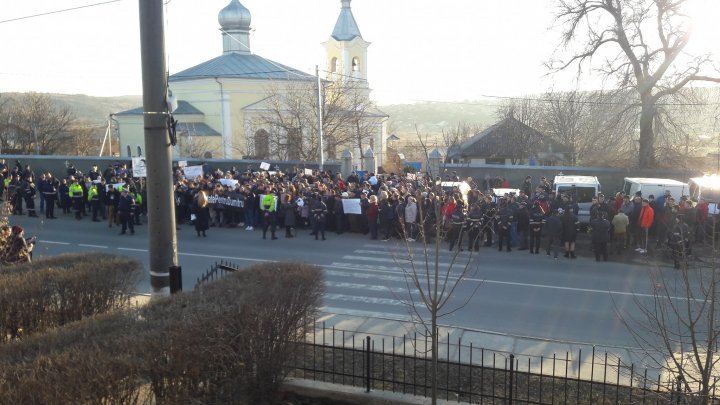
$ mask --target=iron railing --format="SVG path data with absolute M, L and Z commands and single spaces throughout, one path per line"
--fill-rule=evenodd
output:
M 580 349 L 576 355 L 567 352 L 560 355 L 544 356 L 522 355 L 485 349 L 458 340 L 452 344 L 449 334 L 444 336 L 438 348 L 437 390 L 438 398 L 452 401 L 487 404 L 533 404 L 540 405 L 571 404 L 665 404 L 686 403 L 690 395 L 682 392 L 674 377 L 649 377 L 647 369 L 639 370 L 610 353 L 584 353 Z M 315 325 L 305 342 L 298 342 L 294 357 L 287 360 L 291 377 L 362 387 L 367 391 L 378 390 L 425 396 L 429 396 L 431 391 L 431 358 L 429 337 L 416 335 L 399 337 L 378 335 L 371 336 L 325 326 L 324 322 Z M 710 403 L 719 403 L 713 390 Z
M 217 280 L 231 273 L 238 272 L 241 268 L 240 266 L 224 261 L 220 261 L 211 266 L 205 273 L 196 279 L 195 290 L 203 284 Z

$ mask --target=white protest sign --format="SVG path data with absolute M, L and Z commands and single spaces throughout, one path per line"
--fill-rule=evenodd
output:
M 270 163 L 264 162 L 263 161 L 260 165 L 260 169 L 263 170 L 269 170 L 271 166 Z
M 361 214 L 362 212 L 361 213 L 360 199 L 342 199 L 343 209 L 345 214 Z
M 313 170 L 311 169 L 304 169 L 304 175 L 312 176 L 313 172 Z
M 184 173 L 186 178 L 192 180 L 193 180 L 198 177 L 202 177 L 203 175 L 203 169 L 202 165 L 199 165 L 195 166 L 188 166 L 184 168 Z
M 179 167 L 182 168 L 187 167 L 187 161 L 179 161 L 178 164 Z
M 238 181 L 239 180 L 229 179 L 219 179 L 219 181 L 222 185 L 227 186 L 233 187 L 233 188 L 237 185 Z
M 126 183 L 114 183 L 112 184 L 107 184 L 106 186 L 108 191 L 112 189 L 122 190 L 122 189 L 125 184 Z
M 145 158 L 143 157 L 133 157 L 132 160 L 132 165 L 133 177 L 146 177 L 146 165 Z

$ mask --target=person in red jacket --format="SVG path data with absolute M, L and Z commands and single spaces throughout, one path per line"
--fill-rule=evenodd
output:
M 647 253 L 648 233 L 654 221 L 654 211 L 650 205 L 648 199 L 643 199 L 639 217 L 638 222 L 639 227 L 641 231 L 640 234 L 641 239 L 640 247 L 635 250 L 641 254 Z

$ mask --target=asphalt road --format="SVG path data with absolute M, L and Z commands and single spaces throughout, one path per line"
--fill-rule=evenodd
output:
M 479 254 L 464 252 L 458 256 L 458 261 L 469 265 L 474 271 L 457 289 L 445 310 L 462 307 L 441 319 L 441 324 L 467 329 L 489 331 L 516 336 L 617 347 L 637 346 L 618 316 L 618 312 L 637 313 L 635 299 L 647 299 L 653 290 L 648 273 L 660 271 L 673 275 L 671 267 L 653 265 L 632 255 L 620 262 L 595 262 L 586 243 L 579 246 L 579 259 L 554 259 L 543 254 L 533 255 L 526 251 L 498 252 L 496 248 L 481 248 Z M 193 287 L 196 279 L 216 261 L 225 260 L 242 265 L 268 261 L 285 260 L 318 264 L 325 270 L 326 293 L 322 310 L 327 313 L 386 319 L 409 320 L 409 312 L 404 304 L 408 291 L 402 268 L 410 268 L 405 244 L 398 241 L 372 241 L 365 235 L 327 233 L 328 241 L 315 241 L 308 231 L 300 230 L 297 238 L 285 239 L 283 230 L 278 232 L 279 240 L 262 240 L 261 230 L 247 231 L 242 228 L 210 228 L 207 238 L 198 238 L 192 226 L 183 225 L 178 232 L 179 261 L 183 269 L 183 284 L 186 290 Z M 61 214 L 58 220 L 12 216 L 10 222 L 24 226 L 27 236 L 37 235 L 39 240 L 34 253 L 36 259 L 68 252 L 99 251 L 134 257 L 148 264 L 147 223 L 136 227 L 136 235 L 119 235 L 118 227 L 108 228 L 107 222 L 95 223 L 86 218 L 78 222 L 69 215 Z M 444 243 L 439 257 L 440 267 L 446 268 L 453 258 Z M 409 245 L 417 264 L 424 264 L 421 244 L 416 242 Z M 138 292 L 150 293 L 149 276 L 138 285 Z M 420 295 L 414 290 L 412 295 L 416 300 Z M 454 268 L 456 273 L 462 268 L 461 264 Z

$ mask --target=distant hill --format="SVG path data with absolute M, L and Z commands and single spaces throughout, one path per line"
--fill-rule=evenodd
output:
M 486 127 L 496 122 L 495 111 L 498 105 L 496 101 L 479 100 L 464 102 L 426 102 L 411 104 L 400 104 L 379 106 L 380 110 L 390 115 L 391 131 L 401 137 L 415 137 L 416 132 L 415 125 L 423 135 L 436 135 L 455 127 L 460 123 Z M 106 122 L 109 114 L 131 109 L 142 105 L 142 96 L 96 97 L 80 94 L 48 94 L 60 106 L 67 106 L 73 111 L 77 118 L 96 123 Z M 12 92 L 4 95 L 12 96 Z
M 457 102 L 424 102 L 420 103 L 379 106 L 379 109 L 390 115 L 390 131 L 402 138 L 416 136 L 416 128 L 423 135 L 436 135 L 455 127 L 460 123 L 464 123 L 473 126 L 477 125 L 484 128 L 496 122 L 495 112 L 499 105 L 496 101 L 480 100 L 479 101 Z
M 78 118 L 85 119 L 92 122 L 105 122 L 110 114 L 132 109 L 142 105 L 142 96 L 97 97 L 95 97 L 79 94 L 74 95 L 60 94 L 49 94 L 59 106 L 69 106 Z
M 79 119 L 95 123 L 103 123 L 107 121 L 109 114 L 119 112 L 138 107 L 142 105 L 142 96 L 133 96 L 105 97 L 96 97 L 80 94 L 57 94 L 49 93 L 47 94 L 59 107 L 69 107 L 74 114 Z M 18 93 L 3 93 L 2 97 L 11 97 Z

